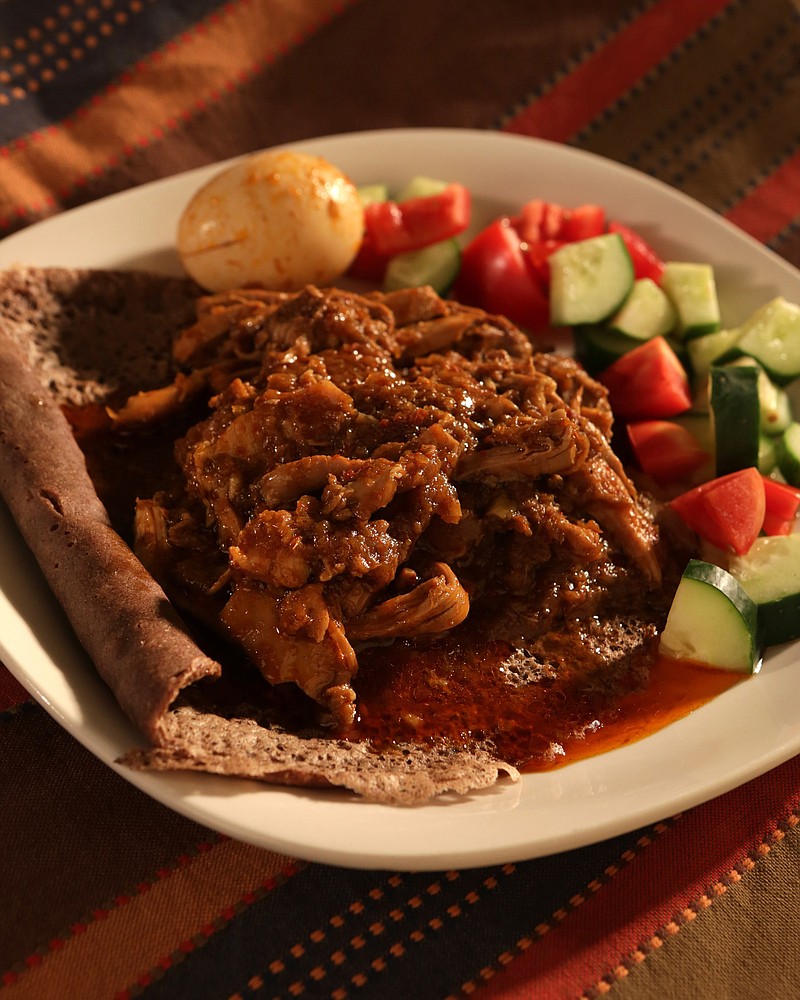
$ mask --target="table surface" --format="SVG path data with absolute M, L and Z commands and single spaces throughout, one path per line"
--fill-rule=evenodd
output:
M 0 992 L 4 998 L 227 998 L 294 997 L 445 998 L 476 995 L 487 1000 L 539 999 L 796 996 L 800 974 L 800 758 L 710 802 L 605 842 L 518 864 L 419 874 L 337 868 L 274 853 L 218 835 L 152 801 L 89 754 L 0 666 Z M 683 191 L 753 235 L 797 267 L 800 259 L 800 12 L 791 0 L 572 0 L 570 5 L 468 0 L 31 0 L 0 6 L 0 236 L 105 195 L 254 149 L 315 136 L 378 128 L 438 126 L 494 130 L 546 138 L 624 162 Z

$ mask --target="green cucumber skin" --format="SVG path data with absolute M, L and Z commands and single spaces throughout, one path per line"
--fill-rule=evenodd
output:
M 604 326 L 587 325 L 575 327 L 573 331 L 576 358 L 583 366 L 589 374 L 597 375 L 624 354 L 638 346 L 641 342 L 622 333 Z
M 761 414 L 758 390 L 758 370 L 753 366 L 727 367 L 711 366 L 711 408 L 713 418 L 716 464 L 716 474 L 720 476 L 758 464 L 760 442 Z
M 800 638 L 800 594 L 793 594 L 781 599 L 759 606 L 759 627 L 765 646 L 779 645 Z
M 739 582 L 757 606 L 760 635 L 765 646 L 772 646 L 800 638 L 800 533 L 786 536 L 760 537 L 746 555 L 731 558 L 728 569 Z
M 777 459 L 779 470 L 789 484 L 800 487 L 800 422 L 793 421 L 778 439 L 777 448 Z
M 693 558 L 687 565 L 675 596 L 666 625 L 662 633 L 660 647 L 664 655 L 692 660 L 712 668 L 747 674 L 757 673 L 761 663 L 761 645 L 757 606 L 740 583 L 725 568 Z M 736 650 L 730 650 L 731 629 L 735 629 Z M 724 657 L 726 644 L 732 656 Z M 684 641 L 690 633 L 691 639 Z

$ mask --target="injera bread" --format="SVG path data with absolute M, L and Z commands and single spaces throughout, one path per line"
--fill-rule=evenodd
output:
M 408 804 L 448 791 L 463 793 L 493 784 L 502 773 L 517 778 L 516 770 L 482 750 L 425 750 L 410 744 L 379 754 L 366 745 L 287 733 L 246 718 L 229 719 L 215 713 L 213 704 L 176 707 L 181 691 L 203 679 L 220 676 L 222 666 L 201 650 L 163 592 L 114 529 L 89 477 L 83 456 L 59 405 L 108 400 L 116 391 L 155 387 L 171 379 L 169 344 L 175 332 L 192 321 L 199 289 L 188 281 L 141 273 L 19 268 L 0 275 L 0 492 L 81 642 L 123 709 L 151 743 L 122 759 L 133 768 L 206 770 L 284 784 L 344 786 L 372 800 Z

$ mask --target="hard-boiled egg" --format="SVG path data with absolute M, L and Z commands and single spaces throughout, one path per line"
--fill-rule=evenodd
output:
M 178 226 L 177 245 L 185 269 L 201 286 L 213 292 L 254 284 L 273 289 L 291 291 L 309 284 L 324 286 L 334 283 L 347 269 L 358 251 L 364 228 L 363 207 L 355 186 L 342 172 L 322 157 L 289 151 L 266 151 L 246 158 L 220 172 L 196 192 L 182 213 Z

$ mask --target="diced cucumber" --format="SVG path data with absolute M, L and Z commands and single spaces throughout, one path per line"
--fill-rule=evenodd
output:
M 762 433 L 760 437 L 758 459 L 758 469 L 763 475 L 768 476 L 777 468 L 778 458 L 778 451 L 775 437 Z
M 448 186 L 448 182 L 438 179 L 429 177 L 422 175 L 414 177 L 403 186 L 398 192 L 396 196 L 396 201 L 403 201 L 411 198 L 424 197 L 440 193 Z
M 577 326 L 574 331 L 574 346 L 576 358 L 590 374 L 598 374 L 604 370 L 621 356 L 640 344 L 640 341 L 602 325 Z
M 758 464 L 760 437 L 760 409 L 758 391 L 758 370 L 752 366 L 711 366 L 710 407 L 714 441 L 716 475 L 720 476 Z
M 669 298 L 651 278 L 645 277 L 635 281 L 629 294 L 618 311 L 608 322 L 609 328 L 630 338 L 640 341 L 669 334 L 677 323 L 677 314 Z
M 712 364 L 716 363 L 726 356 L 738 339 L 739 335 L 738 327 L 731 329 L 723 329 L 689 339 L 686 344 L 690 367 L 694 375 L 699 378 L 705 377 L 708 373 Z
M 749 365 L 756 368 L 758 372 L 758 389 L 760 412 L 760 424 L 762 433 L 769 434 L 778 434 L 783 432 L 792 420 L 792 413 L 790 400 L 785 390 L 775 384 L 756 360 L 749 356 L 743 356 L 728 364 L 739 367 Z
M 777 440 L 777 460 L 779 470 L 788 483 L 794 486 L 800 486 L 800 422 L 793 421 Z
M 425 285 L 431 285 L 437 293 L 444 294 L 450 289 L 459 271 L 461 254 L 460 247 L 456 239 L 449 239 L 423 248 L 419 250 L 395 256 L 388 263 L 384 278 L 384 290 L 389 291 Z
M 377 183 L 373 184 L 363 185 L 357 188 L 357 192 L 362 205 L 366 205 L 374 203 L 379 203 L 388 200 L 389 194 L 388 186 L 386 184 Z
M 780 385 L 786 385 L 800 374 L 800 306 L 789 302 L 784 297 L 776 297 L 754 312 L 740 328 L 740 335 L 733 349 L 737 354 L 748 355 L 756 359 L 766 371 L 771 379 Z
M 709 264 L 677 261 L 668 261 L 665 265 L 661 281 L 661 286 L 674 305 L 678 316 L 677 331 L 682 338 L 688 340 L 720 330 L 720 311 L 713 268 Z
M 729 571 L 739 582 L 757 606 L 762 640 L 768 646 L 800 638 L 800 534 L 795 533 L 790 535 L 758 538 L 746 555 L 732 558 L 728 567 Z
M 756 604 L 736 578 L 724 568 L 699 560 L 691 560 L 684 571 L 671 606 L 666 624 L 661 634 L 659 650 L 666 657 L 693 661 L 710 667 L 748 674 L 757 673 L 761 663 L 761 649 L 758 628 L 758 616 Z
M 555 326 L 570 326 L 603 322 L 618 309 L 631 290 L 635 278 L 630 255 L 621 237 L 615 233 L 607 233 L 599 236 L 566 244 L 550 255 L 549 260 L 551 278 L 550 283 L 551 321 Z

